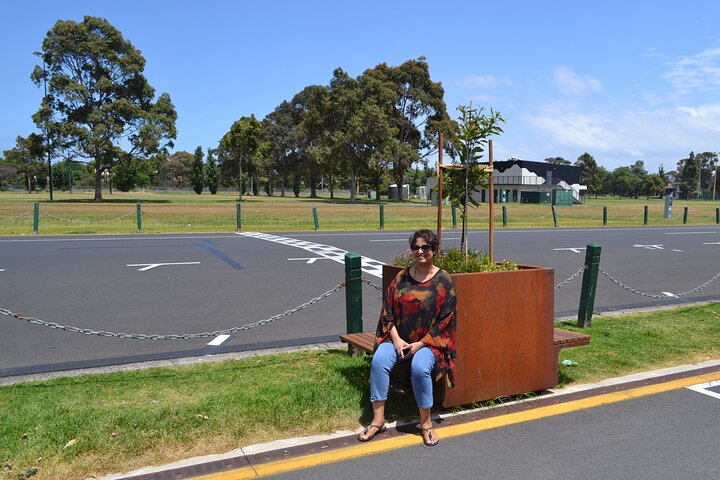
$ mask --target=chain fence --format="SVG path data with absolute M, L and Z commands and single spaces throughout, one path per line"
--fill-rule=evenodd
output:
M 368 279 L 366 277 L 362 277 L 361 280 L 364 283 L 368 285 L 378 291 L 382 292 L 382 286 L 376 284 L 372 282 Z
M 141 212 L 143 217 L 147 217 L 151 219 L 166 225 L 172 226 L 185 227 L 199 227 L 210 226 L 225 225 L 230 223 L 232 221 L 229 219 L 225 219 L 213 222 L 206 223 L 200 224 L 186 223 L 182 223 L 170 222 L 158 216 L 145 211 Z
M 699 291 L 707 287 L 720 277 L 720 272 L 715 275 L 711 279 L 695 288 L 677 294 L 669 292 L 661 295 L 641 291 L 627 285 L 616 279 L 601 267 L 598 269 L 602 274 L 612 282 L 626 290 L 632 293 L 640 296 L 659 299 L 676 298 L 684 297 Z
M 583 267 L 566 279 L 564 280 L 554 287 L 555 289 L 559 289 L 569 284 L 570 283 L 587 269 L 587 268 L 588 267 L 584 266 Z
M 282 318 L 287 317 L 321 301 L 345 287 L 346 283 L 342 282 L 330 290 L 294 308 L 277 315 L 251 323 L 236 327 L 208 332 L 175 335 L 124 333 L 118 333 L 59 324 L 16 313 L 4 308 L 0 308 L 0 314 L 36 325 L 62 330 L 71 333 L 77 333 L 87 335 L 95 335 L 105 337 L 111 337 L 123 339 L 148 340 L 189 340 L 193 339 L 215 337 L 222 335 L 237 333 L 268 324 Z
M 33 214 L 33 210 L 17 215 L 6 217 L 0 217 L 0 222 L 4 222 L 7 221 L 7 222 L 19 219 Z
M 70 223 L 86 225 L 108 223 L 120 220 L 135 215 L 135 212 L 131 212 L 126 214 L 121 215 L 117 217 L 95 221 L 84 221 L 67 218 L 62 217 L 45 212 L 41 212 L 42 215 L 53 219 L 59 221 Z

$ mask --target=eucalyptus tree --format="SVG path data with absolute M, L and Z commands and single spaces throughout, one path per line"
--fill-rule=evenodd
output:
M 261 143 L 260 133 L 262 125 L 253 114 L 249 117 L 244 117 L 234 122 L 230 129 L 221 139 L 220 146 L 226 154 L 221 156 L 221 171 L 227 178 L 232 178 L 236 181 L 240 199 L 242 199 L 243 191 L 243 181 L 244 175 L 251 176 L 255 173 L 257 160 Z
M 262 120 L 261 138 L 270 145 L 265 154 L 271 159 L 271 164 L 277 174 L 280 185 L 280 196 L 286 196 L 286 186 L 290 185 L 290 179 L 293 172 L 295 144 L 295 131 L 297 127 L 293 108 L 290 102 L 284 101 L 279 105 Z
M 48 86 L 40 108 L 33 116 L 35 123 L 53 139 L 53 143 L 67 149 L 73 157 L 85 158 L 95 163 L 95 201 L 102 201 L 101 182 L 103 172 L 107 170 L 121 157 L 131 158 L 148 155 L 172 144 L 171 140 L 176 137 L 176 112 L 169 95 L 163 92 L 155 101 L 155 91 L 144 76 L 145 60 L 140 52 L 113 26 L 105 19 L 87 16 L 80 22 L 59 20 L 46 35 L 39 55 L 44 64 L 35 67 L 30 78 L 39 86 Z
M 4 156 L 6 161 L 11 163 L 15 166 L 17 173 L 23 176 L 23 183 L 28 193 L 35 189 L 40 182 L 44 188 L 47 171 L 44 161 L 45 151 L 45 142 L 42 136 L 35 133 L 31 133 L 27 137 L 17 136 L 14 148 L 4 151 Z
M 327 125 L 328 115 L 328 90 L 326 86 L 312 85 L 305 88 L 291 99 L 296 128 L 294 129 L 295 159 L 301 163 L 310 188 L 310 198 L 317 198 L 317 184 L 319 183 L 323 168 L 329 155 L 329 151 L 324 144 L 324 139 L 328 134 Z
M 391 123 L 395 131 L 391 162 L 391 175 L 399 187 L 397 191 L 399 200 L 405 173 L 415 162 L 436 152 L 437 140 L 437 133 L 442 132 L 449 136 L 453 133 L 453 124 L 448 115 L 444 99 L 444 90 L 440 82 L 433 82 L 430 76 L 428 64 L 423 56 L 415 60 L 409 60 L 398 66 L 391 67 L 384 63 L 378 65 L 374 68 L 365 72 L 363 76 L 373 76 L 384 82 L 389 82 L 393 87 Z
M 574 165 L 581 167 L 580 178 L 581 184 L 586 185 L 589 194 L 595 193 L 597 196 L 597 193 L 600 188 L 600 182 L 597 173 L 598 166 L 596 161 L 593 156 L 586 152 L 579 156 Z

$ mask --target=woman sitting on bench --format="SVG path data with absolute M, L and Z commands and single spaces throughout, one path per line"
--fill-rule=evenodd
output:
M 372 402 L 373 418 L 371 423 L 357 439 L 363 442 L 368 441 L 386 430 L 384 419 L 385 402 L 388 394 L 391 370 L 398 361 L 411 361 L 411 381 L 420 416 L 420 427 L 425 445 L 434 446 L 440 441 L 433 429 L 430 411 L 433 404 L 433 380 L 446 375 L 449 386 L 454 386 L 456 292 L 450 275 L 433 264 L 433 260 L 438 248 L 438 239 L 434 232 L 424 229 L 414 233 L 409 242 L 416 266 L 406 268 L 397 275 L 390 285 L 382 309 L 375 337 L 375 349 L 371 365 L 370 382 L 370 398 Z

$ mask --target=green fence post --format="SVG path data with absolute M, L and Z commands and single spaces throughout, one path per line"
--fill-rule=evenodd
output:
M 687 224 L 688 216 L 688 207 L 684 207 L 683 220 L 683 224 Z
M 716 224 L 720 224 L 720 208 L 716 208 L 716 216 L 715 214 L 716 220 Z
M 452 222 L 452 227 L 453 229 L 457 229 L 457 221 L 456 206 L 454 205 L 451 206 Z
M 39 232 L 39 203 L 37 200 L 34 204 L 34 208 L 33 227 L 33 232 L 36 236 Z
M 346 296 L 346 325 L 347 333 L 358 333 L 362 332 L 362 285 L 361 256 L 355 252 L 349 252 L 345 254 L 345 280 L 346 284 L 345 288 Z M 348 352 L 352 354 L 354 350 L 353 346 L 348 346 Z
M 384 204 L 382 203 L 381 202 L 379 206 L 380 224 L 380 229 L 383 230 L 384 230 Z
M 313 214 L 315 229 L 317 231 L 320 229 L 318 213 L 317 212 L 317 208 L 313 208 Z
M 587 245 L 586 249 L 585 266 L 585 270 L 583 274 L 582 287 L 579 306 L 577 326 L 582 328 L 591 327 L 597 280 L 601 251 L 601 245 L 593 243 Z
M 242 227 L 242 217 L 241 206 L 241 202 L 237 201 L 239 202 L 236 202 L 236 228 L 238 232 L 241 231 Z
M 140 202 L 136 202 L 136 216 L 137 232 L 138 234 L 142 233 L 142 213 L 141 204 Z
M 648 225 L 648 205 L 644 206 L 644 225 Z
M 555 206 L 553 205 L 551 208 L 553 217 L 554 225 L 557 229 L 558 226 L 558 222 L 556 210 Z
M 503 228 L 507 228 L 507 208 L 504 204 L 502 207 L 502 212 Z
M 603 206 L 603 226 L 607 225 L 607 206 Z

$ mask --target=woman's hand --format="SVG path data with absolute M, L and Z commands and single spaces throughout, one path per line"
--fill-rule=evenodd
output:
M 398 337 L 392 339 L 395 350 L 399 358 L 403 358 L 408 351 L 410 345 L 398 336 Z
M 419 341 L 418 342 L 410 343 L 411 344 L 406 344 L 405 351 L 405 355 L 409 355 L 413 354 L 420 349 L 425 346 L 423 342 Z

